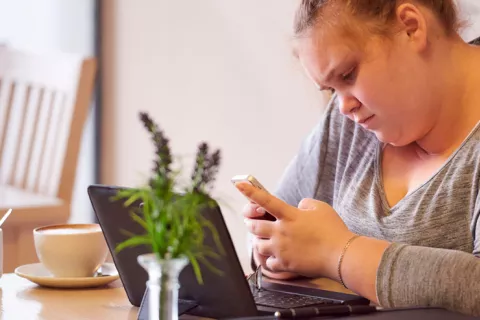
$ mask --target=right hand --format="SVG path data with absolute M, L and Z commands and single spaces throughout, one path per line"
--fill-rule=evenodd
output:
M 289 272 L 274 272 L 267 269 L 266 262 L 268 256 L 260 255 L 256 249 L 256 246 L 253 246 L 253 258 L 257 266 L 260 265 L 262 266 L 262 274 L 270 278 L 280 280 L 288 280 L 299 277 L 297 274 Z M 262 219 L 265 214 L 265 210 L 258 205 L 251 202 L 246 204 L 243 210 L 243 214 L 245 218 L 258 219 Z M 256 236 L 253 236 L 255 241 Z

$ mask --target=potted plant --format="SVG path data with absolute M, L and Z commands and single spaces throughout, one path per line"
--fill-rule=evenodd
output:
M 187 183 L 182 186 L 178 179 L 183 172 L 179 169 L 173 170 L 173 159 L 169 145 L 169 139 L 147 113 L 140 112 L 140 120 L 151 135 L 155 148 L 154 167 L 146 184 L 141 187 L 123 190 L 118 193 L 116 199 L 125 199 L 124 205 L 128 206 L 137 201 L 141 201 L 142 205 L 131 213 L 132 219 L 142 226 L 145 234 L 128 234 L 128 238 L 116 247 L 117 252 L 131 246 L 146 245 L 151 249 L 151 253 L 139 256 L 137 261 L 148 272 L 149 306 L 149 320 L 164 320 L 178 319 L 178 302 L 179 274 L 190 263 L 199 283 L 203 283 L 200 263 L 216 273 L 221 273 L 209 260 L 209 258 L 219 259 L 224 252 L 214 225 L 201 214 L 203 209 L 217 204 L 209 194 L 219 169 L 221 157 L 220 150 L 210 151 L 209 145 L 205 142 L 200 143 L 197 150 L 194 168 Z M 215 249 L 204 245 L 205 232 L 211 233 L 216 245 Z

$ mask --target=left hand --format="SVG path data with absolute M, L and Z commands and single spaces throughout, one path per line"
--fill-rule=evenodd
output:
M 267 192 L 258 189 L 246 183 L 238 183 L 236 188 L 253 202 L 258 204 L 271 214 L 276 217 L 277 221 L 271 221 L 252 219 L 245 219 L 246 226 L 250 232 L 256 236 L 253 244 L 261 255 L 269 256 L 266 262 L 267 267 L 274 272 L 288 271 L 309 277 L 315 277 L 322 276 L 337 279 L 337 263 L 342 250 L 349 238 L 353 235 L 332 207 L 323 202 L 311 199 L 303 199 L 297 208 L 291 206 Z

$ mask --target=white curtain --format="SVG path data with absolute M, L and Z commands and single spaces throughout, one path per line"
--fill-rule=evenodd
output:
M 467 42 L 480 37 L 480 0 L 456 0 L 459 8 L 461 19 L 467 22 L 467 26 L 462 30 L 461 34 L 463 38 Z

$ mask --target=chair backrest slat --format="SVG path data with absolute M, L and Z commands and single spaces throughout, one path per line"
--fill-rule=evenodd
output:
M 27 177 L 27 183 L 26 188 L 27 190 L 39 193 L 40 191 L 40 177 L 42 170 L 45 166 L 45 154 L 48 129 L 50 122 L 53 105 L 55 98 L 55 93 L 50 91 L 50 92 L 45 93 L 44 99 L 40 107 L 37 125 L 37 130 L 35 136 L 35 140 L 31 160 L 29 167 L 29 174 Z
M 42 88 L 40 88 L 34 92 L 32 101 L 29 107 L 30 114 L 29 121 L 27 127 L 27 131 L 24 136 L 29 138 L 26 142 L 26 148 L 24 149 L 26 153 L 23 155 L 22 159 L 26 159 L 24 165 L 25 169 L 24 175 L 20 177 L 20 185 L 23 190 L 28 188 L 27 182 L 28 178 L 31 173 L 31 166 L 32 162 L 33 154 L 36 138 L 36 133 L 38 129 L 39 117 L 41 113 L 41 109 L 45 90 Z
M 3 166 L 3 157 L 5 146 L 7 143 L 7 138 L 9 123 L 12 107 L 14 95 L 15 85 L 14 83 L 10 83 L 7 79 L 1 79 L 2 83 L 0 101 L 0 120 L 2 120 L 0 124 L 0 183 L 6 183 L 4 176 L 1 174 Z
M 17 177 L 22 175 L 22 171 L 23 167 L 22 165 L 20 156 L 24 149 L 24 140 L 26 136 L 25 129 L 26 125 L 26 121 L 31 94 L 31 86 L 27 86 L 22 88 L 24 92 L 22 95 L 18 94 L 14 96 L 18 98 L 20 97 L 22 98 L 17 104 L 13 111 L 17 111 L 19 113 L 18 118 L 18 131 L 15 133 L 17 134 L 16 145 L 13 149 L 14 149 L 12 165 L 13 169 L 9 172 L 9 176 L 8 183 L 12 185 L 16 185 L 18 180 Z M 13 130 L 9 132 L 13 135 Z
M 91 100 L 95 70 L 95 60 L 67 54 L 51 55 L 40 55 L 7 48 L 0 48 L 0 184 L 6 184 L 50 196 L 55 196 L 70 201 L 75 175 L 81 136 Z

